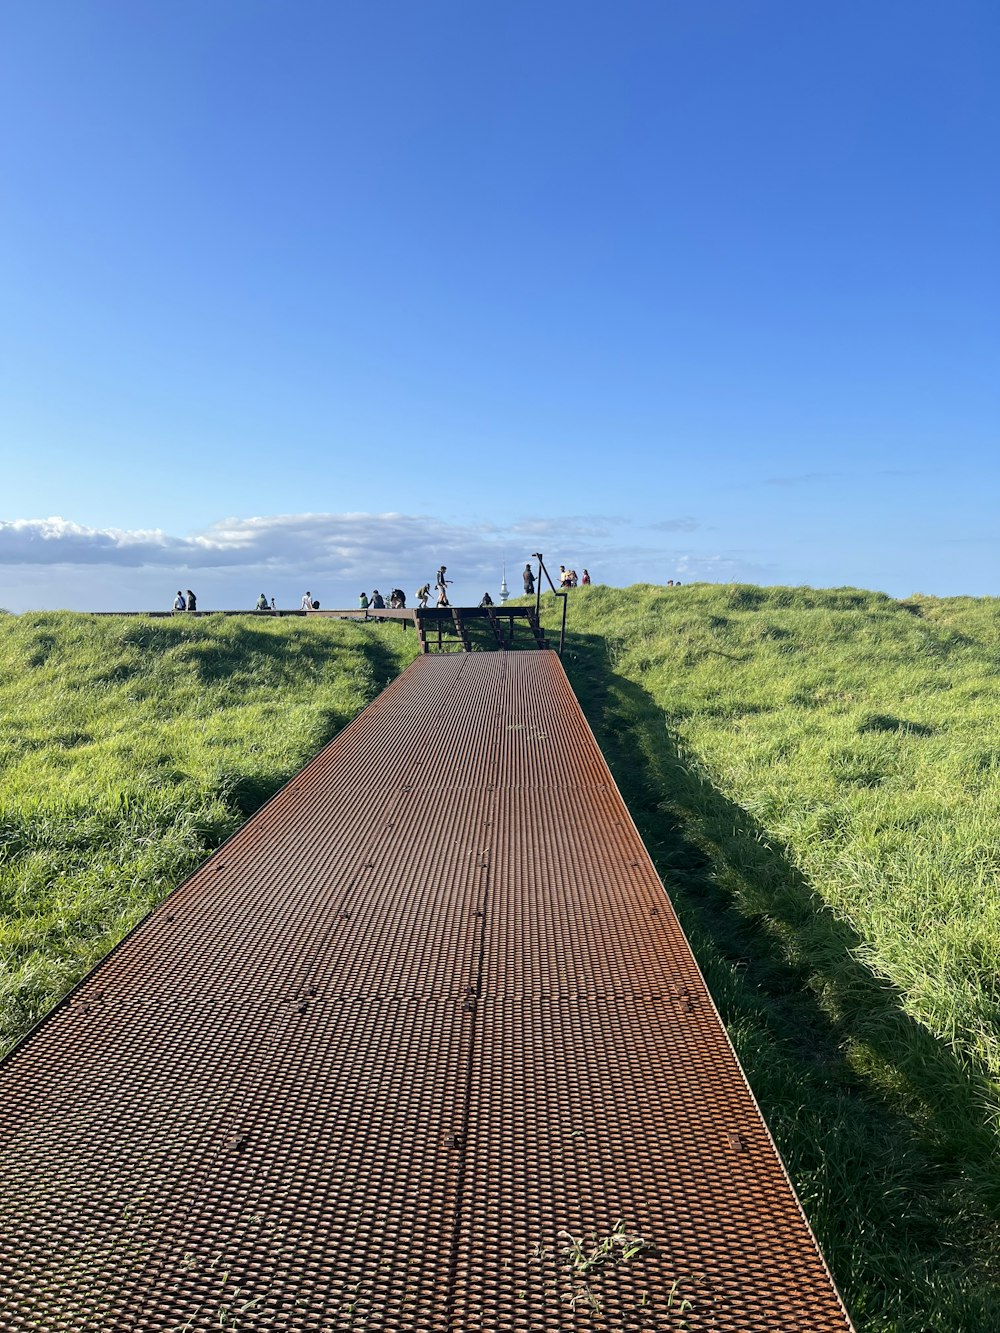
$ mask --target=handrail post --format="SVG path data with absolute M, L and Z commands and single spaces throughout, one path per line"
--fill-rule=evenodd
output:
M 542 553 L 535 552 L 532 556 L 539 561 L 539 574 L 536 586 L 536 621 L 540 624 L 540 612 L 541 578 L 543 572 L 550 587 L 555 595 L 563 598 L 563 606 L 559 652 L 560 658 L 563 653 L 565 638 L 568 593 L 564 590 L 557 590 L 544 563 Z

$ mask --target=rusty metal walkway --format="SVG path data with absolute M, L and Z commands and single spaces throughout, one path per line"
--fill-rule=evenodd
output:
M 671 908 L 554 653 L 531 651 L 421 657 L 108 957 L 0 1067 L 0 1327 L 6 1330 L 414 1330 L 697 1329 L 842 1332 L 850 1326 Z

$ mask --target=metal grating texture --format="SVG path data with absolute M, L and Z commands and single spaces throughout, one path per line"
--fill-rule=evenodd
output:
M 850 1325 L 662 887 L 554 653 L 534 651 L 421 657 L 115 950 L 0 1066 L 0 1326 L 5 1330 L 419 1330 L 848 1330 Z

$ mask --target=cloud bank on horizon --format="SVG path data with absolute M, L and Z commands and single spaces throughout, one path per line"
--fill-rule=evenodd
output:
M 667 577 L 708 578 L 753 576 L 753 567 L 718 555 L 698 556 L 648 545 L 625 546 L 611 540 L 623 521 L 613 516 L 581 515 L 552 518 L 524 517 L 504 526 L 489 523 L 449 524 L 432 516 L 394 513 L 313 513 L 224 518 L 187 537 L 155 529 L 93 528 L 62 518 L 0 520 L 0 603 L 12 610 L 57 606 L 72 609 L 140 609 L 162 606 L 177 584 L 198 580 L 201 606 L 250 606 L 259 591 L 278 595 L 279 605 L 295 605 L 305 587 L 319 591 L 326 605 L 354 605 L 360 588 L 401 586 L 410 592 L 444 562 L 455 577 L 457 594 L 466 601 L 498 585 L 504 565 L 513 593 L 519 591 L 518 572 L 532 553 L 541 547 L 552 570 L 562 563 L 590 567 L 597 582 L 665 581 Z M 656 525 L 666 531 L 689 531 L 694 521 L 683 519 Z

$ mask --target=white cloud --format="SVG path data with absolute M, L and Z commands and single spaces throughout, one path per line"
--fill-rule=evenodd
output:
M 621 538 L 631 530 L 626 520 L 603 516 L 521 517 L 506 526 L 496 523 L 449 523 L 428 515 L 348 513 L 306 514 L 224 518 L 191 535 L 180 536 L 153 529 L 91 528 L 59 517 L 0 521 L 0 604 L 13 610 L 44 606 L 77 609 L 148 609 L 168 606 L 177 587 L 194 586 L 204 609 L 250 607 L 260 591 L 276 596 L 279 606 L 296 606 L 307 586 L 327 607 L 355 606 L 360 589 L 401 587 L 410 594 L 444 562 L 455 582 L 451 592 L 456 603 L 479 601 L 484 590 L 498 591 L 503 560 L 511 588 L 517 592 L 519 571 L 532 552 L 542 547 L 550 570 L 563 563 L 581 570 L 586 565 L 597 583 L 663 582 L 668 578 L 752 581 L 762 568 L 734 553 L 697 555 Z
M 59 517 L 0 521 L 0 565 L 107 565 L 120 567 L 204 570 L 240 566 L 265 566 L 274 570 L 298 571 L 305 565 L 348 576 L 405 558 L 408 565 L 435 566 L 450 555 L 465 566 L 495 568 L 498 552 L 509 546 L 513 560 L 528 554 L 541 537 L 565 545 L 607 536 L 608 525 L 622 520 L 577 517 L 520 519 L 505 529 L 494 524 L 468 525 L 449 524 L 425 515 L 348 513 L 342 514 L 305 514 L 223 519 L 190 537 L 173 536 L 161 530 L 92 529 Z
M 160 530 L 91 529 L 58 517 L 48 519 L 0 521 L 0 563 L 33 565 L 60 563 L 115 563 L 137 565 L 159 558 L 169 558 L 167 553 L 176 543 Z
M 484 547 L 487 543 L 471 529 L 449 527 L 426 517 L 393 514 L 307 514 L 225 519 L 190 537 L 178 537 L 156 530 L 95 529 L 60 518 L 0 521 L 0 565 L 109 565 L 123 568 L 214 569 L 238 565 L 260 565 L 276 568 L 300 569 L 304 563 L 349 572 L 356 567 L 369 567 L 373 558 L 397 551 L 433 561 L 441 549 L 456 544 Z
M 457 581 L 452 594 L 478 601 L 485 589 L 498 590 L 502 561 L 513 574 L 538 546 L 558 552 L 556 558 L 579 560 L 585 534 L 601 531 L 601 520 L 573 518 L 522 519 L 510 525 L 449 523 L 427 515 L 393 513 L 304 514 L 225 518 L 187 537 L 156 530 L 91 528 L 60 517 L 0 521 L 0 606 L 65 606 L 78 609 L 136 609 L 167 604 L 178 584 L 197 588 L 202 606 L 237 607 L 252 604 L 259 591 L 277 595 L 279 605 L 297 604 L 305 587 L 318 591 L 325 605 L 355 605 L 359 589 L 402 587 L 411 592 L 444 562 Z

